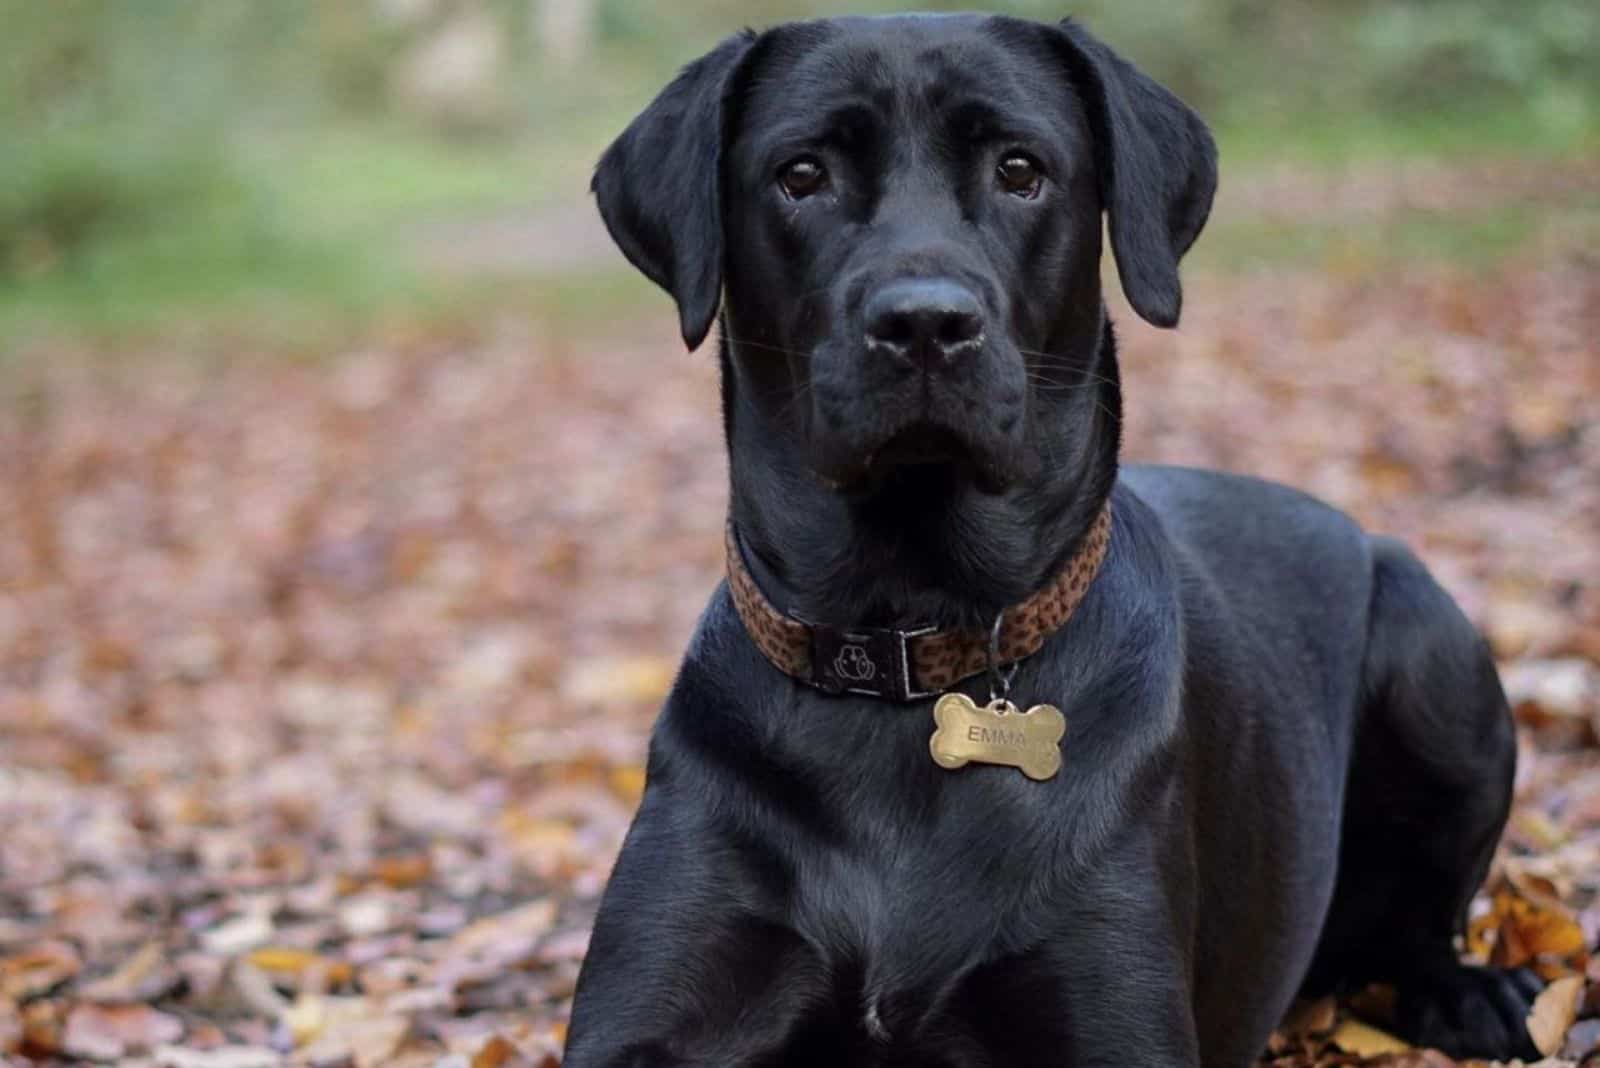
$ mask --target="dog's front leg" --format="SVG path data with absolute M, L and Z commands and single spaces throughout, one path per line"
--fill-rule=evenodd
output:
M 810 950 L 793 931 L 768 919 L 753 888 L 761 882 L 747 867 L 753 861 L 694 816 L 695 807 L 663 796 L 666 791 L 651 787 L 628 838 L 606 891 L 576 992 L 564 1068 L 667 1068 L 709 1065 L 740 1068 L 768 1062 L 787 1042 L 822 981 Z
M 1061 1062 L 1085 1068 L 1198 1068 L 1201 1064 L 1192 994 L 1193 930 L 1192 865 L 1182 840 L 1159 845 L 1160 832 L 1141 829 L 1133 835 L 1138 840 L 1109 851 L 1104 861 L 1075 888 L 1070 919 L 1054 955 L 1068 994 L 1070 1052 Z M 1207 1063 L 1206 1068 L 1237 1068 Z

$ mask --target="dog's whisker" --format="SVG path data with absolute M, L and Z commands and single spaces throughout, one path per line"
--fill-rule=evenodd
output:
M 800 410 L 801 402 L 809 400 L 811 396 L 810 382 L 803 382 L 791 391 L 787 400 L 780 406 L 775 414 L 779 419 L 786 418 Z
M 1099 382 L 1065 382 L 1053 379 L 1029 376 L 1027 380 L 1032 387 L 1039 393 L 1049 395 L 1055 395 L 1081 393 L 1097 393 L 1101 386 Z
M 1100 383 L 1094 382 L 1071 382 L 1045 376 L 1029 374 L 1026 380 L 1031 384 L 1055 391 L 1067 391 L 1093 389 L 1099 388 Z
M 756 348 L 792 356 L 809 359 L 811 353 L 744 338 L 740 338 L 725 332 L 721 336 L 730 343 L 735 345 Z
M 1070 373 L 1110 385 L 1119 385 L 1118 381 L 1085 368 L 1072 369 Z M 1066 360 L 1063 356 L 1042 351 L 1018 348 L 1018 352 L 1025 356 L 1059 361 Z M 1030 367 L 1028 372 L 1033 373 L 1038 369 Z

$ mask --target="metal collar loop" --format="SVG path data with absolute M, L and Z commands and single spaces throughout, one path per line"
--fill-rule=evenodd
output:
M 1014 660 L 1008 665 L 1001 667 L 1000 639 L 1005 613 L 1003 608 L 996 616 L 991 626 L 988 640 L 986 668 L 989 680 L 990 703 L 1006 700 L 1019 662 Z

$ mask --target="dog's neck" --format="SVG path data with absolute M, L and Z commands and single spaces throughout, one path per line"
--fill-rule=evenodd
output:
M 1016 484 L 999 494 L 984 493 L 951 467 L 910 467 L 890 474 L 870 495 L 850 496 L 827 486 L 807 465 L 804 443 L 761 422 L 763 414 L 742 395 L 736 354 L 722 341 L 723 418 L 730 449 L 731 515 L 755 578 L 773 605 L 802 618 L 835 626 L 925 626 L 978 628 L 1044 586 L 1079 548 L 1114 486 L 1120 441 L 1121 401 L 1113 330 L 1102 312 L 1090 356 L 1051 373 L 1064 380 L 1031 393 L 1030 435 L 1036 462 Z

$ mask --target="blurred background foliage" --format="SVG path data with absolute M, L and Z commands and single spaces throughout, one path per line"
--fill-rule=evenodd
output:
M 250 336 L 305 343 L 325 329 L 393 312 L 446 318 L 506 298 L 567 305 L 576 292 L 602 308 L 631 286 L 586 260 L 562 282 L 563 256 L 487 256 L 496 270 L 441 270 L 426 251 L 439 226 L 465 220 L 502 221 L 502 239 L 561 242 L 566 231 L 537 226 L 541 206 L 558 221 L 578 211 L 593 156 L 671 71 L 738 25 L 851 10 L 958 4 L 697 0 L 670 4 L 634 0 L 0 0 L 0 340 L 168 329 L 176 323 L 222 321 Z M 1600 138 L 1600 6 L 1586 0 L 1082 0 L 1071 13 L 1181 93 L 1216 124 L 1229 167 L 1291 158 L 1325 166 L 1376 158 L 1590 153 Z M 1025 16 L 1057 18 L 1064 4 L 1009 0 L 991 6 Z

